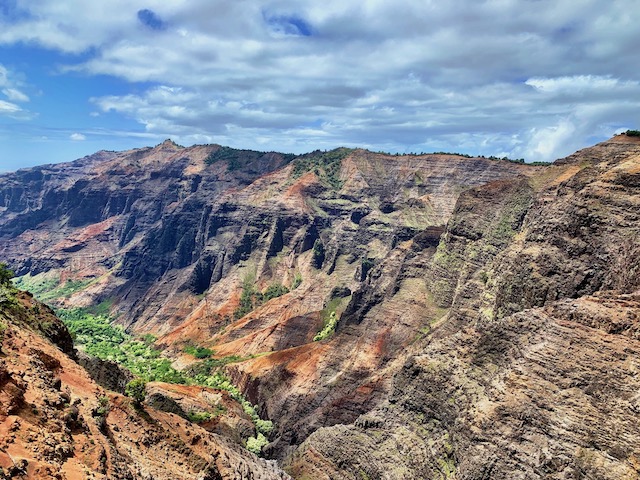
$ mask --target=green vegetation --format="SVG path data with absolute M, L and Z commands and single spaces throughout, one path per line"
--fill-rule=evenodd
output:
M 219 359 L 209 358 L 191 365 L 184 371 L 187 376 L 196 380 L 196 383 L 205 382 L 207 377 L 214 373 L 222 367 L 228 364 L 243 361 L 254 357 L 241 357 L 237 355 L 231 355 Z
M 69 279 L 65 282 L 61 283 L 59 275 L 55 274 L 43 273 L 33 276 L 29 274 L 15 279 L 14 283 L 17 288 L 31 292 L 39 301 L 46 302 L 61 298 L 68 298 L 75 293 L 82 290 L 92 282 L 92 279 L 85 279 L 79 280 Z
M 34 276 L 29 274 L 15 278 L 14 283 L 17 288 L 31 292 L 36 298 L 41 299 L 42 295 L 56 288 L 60 282 L 60 278 L 58 274 L 42 273 Z
M 363 257 L 361 260 L 361 281 L 364 281 L 369 271 L 375 266 L 375 262 L 374 260 L 367 257 Z
M 198 359 L 203 359 L 211 357 L 215 352 L 212 350 L 204 347 L 191 345 L 186 345 L 184 348 L 184 352 L 193 356 Z
M 256 437 L 252 437 L 247 440 L 246 447 L 249 451 L 257 455 L 261 453 L 263 447 L 267 445 L 268 441 L 266 437 L 261 433 L 258 433 Z
M 7 326 L 4 322 L 0 321 L 0 353 L 2 353 L 2 346 L 4 339 L 5 334 L 7 327 Z
M 106 316 L 110 315 L 111 309 L 114 303 L 113 299 L 107 299 L 94 306 L 88 307 L 87 310 L 92 313 L 96 315 L 102 315 Z M 155 342 L 155 336 L 153 340 Z M 149 335 L 152 337 L 154 335 Z
M 229 147 L 223 146 L 213 151 L 205 158 L 205 162 L 208 166 L 221 161 L 226 162 L 229 171 L 237 170 L 257 160 L 268 153 L 268 152 L 249 150 L 236 149 Z M 282 154 L 283 158 L 288 162 L 292 160 L 296 157 L 294 154 Z
M 141 378 L 135 378 L 128 383 L 125 388 L 125 392 L 127 396 L 131 397 L 133 401 L 135 406 L 140 407 L 146 395 L 146 382 Z
M 308 171 L 313 171 L 322 182 L 334 189 L 338 189 L 342 187 L 342 182 L 339 177 L 342 160 L 352 153 L 353 149 L 343 147 L 324 152 L 319 150 L 297 157 L 294 162 L 294 166 L 292 172 L 292 176 L 294 179 L 298 178 Z
M 11 280 L 14 276 L 14 272 L 8 268 L 8 266 L 4 263 L 0 263 L 0 285 L 9 285 L 11 282 Z
M 277 283 L 269 286 L 262 294 L 263 301 L 266 302 L 270 300 L 281 296 L 287 293 L 289 293 L 289 289 L 282 285 Z
M 102 315 L 95 315 L 82 308 L 76 308 L 70 310 L 60 309 L 56 312 L 66 325 L 74 338 L 76 344 L 88 354 L 102 359 L 114 361 L 124 366 L 137 376 L 142 378 L 146 381 L 160 381 L 184 384 L 188 382 L 183 374 L 172 367 L 169 359 L 160 357 L 160 352 L 152 346 L 154 337 L 145 336 L 141 339 L 137 339 L 126 333 L 121 326 L 112 324 L 109 317 Z
M 635 137 L 640 137 L 640 130 L 627 130 L 625 133 L 626 136 Z
M 11 280 L 14 276 L 14 274 L 5 263 L 0 263 L 0 304 L 4 304 L 17 306 L 18 302 L 15 296 L 16 290 Z M 0 344 L 4 336 L 4 331 L 7 327 L 0 323 Z
M 227 162 L 228 168 L 230 170 L 238 170 L 242 165 L 242 163 L 249 163 L 263 156 L 265 152 L 262 152 L 250 150 L 242 150 L 223 146 L 212 152 L 206 157 L 205 162 L 208 165 L 223 161 Z
M 207 412 L 195 411 L 191 411 L 187 412 L 187 419 L 193 423 L 202 423 L 208 421 L 213 417 L 211 413 Z
M 504 245 L 515 236 L 524 217 L 532 201 L 531 192 L 524 190 L 514 195 L 501 211 L 499 220 L 488 233 L 487 237 L 490 243 L 497 245 Z
M 260 301 L 259 297 L 259 293 L 256 288 L 254 282 L 254 276 L 250 275 L 245 278 L 243 282 L 240 302 L 234 313 L 234 318 L 237 319 L 241 318 L 250 312 L 259 305 Z
M 313 246 L 312 253 L 312 264 L 316 269 L 320 269 L 325 259 L 325 247 L 320 239 L 316 239 Z
M 144 387 L 148 381 L 160 381 L 180 384 L 199 385 L 226 391 L 242 405 L 243 409 L 252 419 L 260 436 L 267 436 L 273 429 L 273 422 L 260 419 L 255 406 L 250 403 L 233 383 L 222 371 L 222 367 L 230 363 L 246 360 L 253 357 L 228 356 L 220 359 L 206 358 L 183 371 L 175 370 L 169 359 L 160 357 L 160 352 L 152 346 L 156 338 L 152 335 L 146 335 L 137 339 L 126 333 L 121 326 L 111 324 L 109 316 L 93 314 L 83 307 L 70 310 L 59 309 L 57 313 L 75 337 L 77 344 L 89 354 L 103 359 L 115 361 L 130 370 L 137 378 L 127 385 L 125 392 L 140 404 L 144 399 Z M 251 445 L 265 445 L 266 439 L 259 442 L 256 436 Z M 194 347 L 195 351 L 204 354 L 207 349 L 200 347 Z
M 294 278 L 291 285 L 291 290 L 293 290 L 297 288 L 302 282 L 302 277 L 301 273 L 297 272 L 296 272 L 294 276 Z
M 289 292 L 288 288 L 281 284 L 274 283 L 269 286 L 262 292 L 258 291 L 255 285 L 255 279 L 254 275 L 248 275 L 243 282 L 239 305 L 234 312 L 234 318 L 239 319 L 246 315 L 262 304 L 270 300 L 281 296 Z
M 335 332 L 335 328 L 337 324 L 337 317 L 335 311 L 330 314 L 329 320 L 321 331 L 317 333 L 314 337 L 313 341 L 320 341 L 330 336 Z
M 98 400 L 99 402 L 99 406 L 96 410 L 96 414 L 100 416 L 106 416 L 109 410 L 109 398 L 105 396 L 101 396 Z

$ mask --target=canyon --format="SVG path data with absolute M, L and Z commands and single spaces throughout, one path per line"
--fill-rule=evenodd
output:
M 0 304 L 8 331 L 2 344 L 0 429 L 13 434 L 0 451 L 0 465 L 20 476 L 46 471 L 54 478 L 213 478 L 396 479 L 640 478 L 640 140 L 623 134 L 545 166 L 450 154 L 389 155 L 354 148 L 297 155 L 233 149 L 216 145 L 182 147 L 168 140 L 155 147 L 122 152 L 101 152 L 70 163 L 48 165 L 0 175 L 0 257 L 17 275 L 16 285 L 58 309 L 101 307 L 132 336 L 153 335 L 153 345 L 180 371 L 197 365 L 194 347 L 220 361 L 220 369 L 273 426 L 259 458 L 242 448 L 255 428 L 237 400 L 214 388 L 149 382 L 142 410 L 125 397 L 119 367 L 82 358 L 51 311 L 28 294 L 11 290 Z M 30 441 L 38 427 L 66 437 L 67 453 L 46 455 L 42 441 Z M 191 422 L 184 411 L 223 404 L 225 413 L 208 422 Z M 110 405 L 100 424 L 88 421 L 103 401 Z M 37 327 L 43 314 L 58 333 Z M 21 471 L 15 458 L 29 459 Z M 74 420 L 63 424 L 72 405 Z

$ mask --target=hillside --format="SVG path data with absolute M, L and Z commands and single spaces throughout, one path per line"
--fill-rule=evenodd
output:
M 76 355 L 69 332 L 48 307 L 39 303 L 28 294 L 0 285 L 0 478 L 75 479 L 206 479 L 281 479 L 290 478 L 274 465 L 253 456 L 231 437 L 213 433 L 207 426 L 190 422 L 179 415 L 147 406 L 136 407 L 131 399 L 100 387 L 76 361 Z M 200 387 L 184 387 L 181 392 L 182 399 L 193 397 L 192 403 L 197 407 L 197 398 L 224 402 L 220 392 Z M 171 385 L 149 385 L 147 398 L 171 398 Z M 228 410 L 225 417 L 231 416 L 232 403 L 227 399 Z
M 223 371 L 275 426 L 263 455 L 279 460 L 294 478 L 638 478 L 638 386 L 640 254 L 640 142 L 622 135 L 544 167 L 444 154 L 397 156 L 345 149 L 297 156 L 237 150 L 212 145 L 183 148 L 168 141 L 156 147 L 125 152 L 103 152 L 72 163 L 40 167 L 0 176 L 0 255 L 20 276 L 17 283 L 60 308 L 85 307 L 106 309 L 133 334 L 155 334 L 157 345 L 178 369 L 199 365 L 194 348 L 209 349 Z

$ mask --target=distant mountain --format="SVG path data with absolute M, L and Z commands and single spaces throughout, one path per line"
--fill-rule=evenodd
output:
M 179 368 L 194 363 L 193 346 L 211 349 L 226 373 L 275 425 L 263 454 L 281 461 L 295 478 L 552 478 L 584 474 L 599 478 L 637 478 L 638 419 L 624 410 L 636 408 L 634 371 L 619 370 L 638 353 L 639 236 L 638 180 L 640 144 L 636 138 L 620 136 L 545 167 L 447 154 L 394 156 L 346 148 L 297 156 L 208 145 L 183 148 L 168 140 L 156 147 L 125 152 L 101 152 L 74 162 L 28 169 L 0 176 L 0 255 L 20 276 L 18 284 L 61 307 L 102 305 L 131 332 L 156 334 L 157 343 Z M 587 417 L 595 417 L 604 434 L 599 436 L 587 428 Z M 621 347 L 627 354 L 605 353 L 609 341 Z M 572 370 L 569 361 L 583 362 Z

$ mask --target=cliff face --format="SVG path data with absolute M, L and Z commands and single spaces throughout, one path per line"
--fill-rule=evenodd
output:
M 69 165 L 45 167 L 0 176 L 0 253 L 30 286 L 48 285 L 62 305 L 89 305 L 108 300 L 129 330 L 159 334 L 158 344 L 182 366 L 194 360 L 183 352 L 186 341 L 214 349 L 216 358 L 242 357 L 224 367 L 237 385 L 276 425 L 264 453 L 283 462 L 295 478 L 638 478 L 638 300 L 640 253 L 640 143 L 622 135 L 544 168 L 449 155 L 389 156 L 358 150 L 319 152 L 299 157 L 234 150 L 216 146 L 178 147 L 168 141 L 152 149 L 100 154 Z M 159 402 L 177 409 L 179 395 L 162 387 Z M 286 286 L 289 292 L 271 299 L 268 286 Z M 334 332 L 318 333 L 335 318 Z
M 290 460 L 291 472 L 316 478 L 454 478 L 464 479 L 507 478 L 640 478 L 640 422 L 638 417 L 640 298 L 640 217 L 640 144 L 618 138 L 568 157 L 538 176 L 525 180 L 492 183 L 463 193 L 434 256 L 423 270 L 429 286 L 438 292 L 438 304 L 449 309 L 447 316 L 433 325 L 429 335 L 410 346 L 410 356 L 394 376 L 392 392 L 380 406 L 350 424 L 320 429 L 310 436 Z

